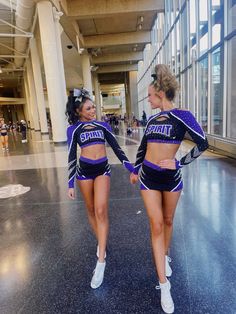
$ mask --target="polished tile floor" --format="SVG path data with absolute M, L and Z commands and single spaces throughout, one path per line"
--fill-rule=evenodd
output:
M 129 185 L 127 174 L 108 146 L 107 150 L 112 169 L 110 204 L 110 233 L 104 284 L 98 289 L 93 291 L 90 287 L 92 272 L 96 262 L 96 242 L 89 227 L 82 199 L 78 190 L 76 201 L 67 200 L 67 146 L 55 147 L 49 139 L 30 132 L 28 136 L 29 142 L 23 145 L 18 134 L 10 135 L 10 153 L 0 152 L 0 314 L 68 313 L 115 314 L 132 313 L 143 314 L 162 313 L 160 306 L 160 291 L 155 289 L 157 282 L 151 251 L 148 221 L 138 187 Z M 236 314 L 236 161 L 207 152 L 196 161 L 183 169 L 184 189 L 176 212 L 174 233 L 171 251 L 173 274 L 171 278 L 172 293 L 176 309 L 175 313 L 186 314 L 198 313 L 205 314 Z M 124 132 L 120 131 L 117 139 L 133 163 L 142 129 L 128 138 L 124 137 Z M 181 148 L 181 154 L 189 149 L 190 145 L 187 141 Z

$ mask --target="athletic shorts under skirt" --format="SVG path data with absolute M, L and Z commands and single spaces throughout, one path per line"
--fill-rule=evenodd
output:
M 141 174 L 139 179 L 141 183 L 140 188 L 142 190 L 151 190 L 168 191 L 173 192 L 177 191 L 182 190 L 183 186 L 182 176 L 181 173 L 180 169 L 176 170 L 164 169 L 146 160 L 144 160 L 142 166 Z
M 95 160 L 89 159 L 82 156 L 80 156 L 79 163 L 77 166 L 76 177 L 77 180 L 85 180 L 94 179 L 98 176 L 104 175 L 109 176 L 110 176 L 111 172 L 111 170 L 107 157 L 105 157 Z

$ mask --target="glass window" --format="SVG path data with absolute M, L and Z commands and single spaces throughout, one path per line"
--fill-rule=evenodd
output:
M 212 46 L 213 46 L 220 42 L 224 37 L 224 5 L 223 0 L 212 0 Z
M 173 25 L 175 18 L 175 12 L 174 9 L 175 11 L 174 4 L 171 0 L 171 25 Z
M 236 29 L 236 0 L 228 0 L 228 33 L 230 33 L 234 30 Z
M 188 71 L 186 71 L 182 74 L 183 76 L 183 94 L 182 92 L 183 97 L 182 102 L 183 100 L 182 107 L 187 109 L 189 108 L 188 99 Z
M 215 50 L 212 54 L 212 79 L 211 106 L 211 133 L 214 134 L 219 135 L 223 135 L 223 88 L 224 58 L 223 49 L 224 48 L 220 47 L 219 48 Z
M 171 49 L 172 47 L 171 52 L 171 68 L 173 73 L 175 73 L 175 55 L 176 51 L 175 44 L 176 46 L 175 35 L 175 27 L 172 31 L 170 37 L 171 35 L 171 47 L 172 45 Z
M 196 80 L 196 77 L 195 62 L 192 67 L 189 70 L 189 105 L 189 110 L 196 116 L 195 108 L 196 98 L 196 88 L 195 84 Z
M 177 53 L 176 57 L 177 69 L 177 74 L 180 73 L 180 43 L 179 28 L 179 19 L 178 22 L 176 24 L 176 49 Z
M 235 57 L 236 45 L 236 37 L 235 37 L 229 41 L 228 48 L 228 77 L 227 92 L 228 96 L 227 107 L 227 137 L 231 138 L 236 139 L 236 88 L 235 90 L 236 82 L 236 61 Z
M 209 1 L 203 0 L 199 0 L 199 30 L 200 46 L 199 44 L 200 55 L 204 54 L 208 49 L 208 7 L 207 2 Z
M 182 51 L 183 58 L 182 63 L 182 69 L 186 69 L 185 68 L 188 64 L 188 31 L 187 14 L 187 9 L 186 6 L 182 14 L 181 19 L 181 29 L 182 29 L 181 33 Z
M 189 17 L 190 29 L 190 47 L 194 46 L 196 43 L 196 0 L 190 0 L 189 5 L 189 13 L 190 19 Z
M 172 1 L 166 0 L 165 3 L 165 13 L 166 11 L 165 17 L 166 33 L 168 32 L 171 26 L 170 23 L 170 2 Z
M 179 13 L 179 0 L 175 0 L 175 10 L 176 18 Z
M 199 98 L 200 108 L 199 106 L 200 112 L 200 123 L 202 127 L 205 132 L 207 131 L 208 119 L 208 57 L 205 58 L 199 62 Z

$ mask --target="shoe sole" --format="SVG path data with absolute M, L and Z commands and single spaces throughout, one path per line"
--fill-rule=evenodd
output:
M 165 313 L 170 314 L 174 313 L 174 305 L 173 308 L 169 309 L 166 309 L 162 304 L 161 302 L 161 304 L 162 308 Z
M 96 289 L 100 287 L 102 284 L 101 282 L 101 284 L 97 286 L 90 284 L 90 285 L 92 289 Z

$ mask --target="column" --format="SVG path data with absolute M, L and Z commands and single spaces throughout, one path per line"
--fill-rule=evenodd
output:
M 54 17 L 53 12 L 52 4 L 48 1 L 42 1 L 37 4 L 41 41 L 44 65 L 47 88 L 51 122 L 52 124 L 53 139 L 54 143 L 61 143 L 66 141 L 66 121 L 65 112 L 66 102 L 65 95 L 66 91 L 64 90 L 65 84 L 65 77 L 63 68 L 62 59 L 60 53 L 61 46 L 59 44 L 60 40 L 58 32 L 57 30 L 58 16 Z
M 35 38 L 32 38 L 30 42 L 31 58 L 32 62 L 32 66 L 34 78 L 36 94 L 38 111 L 39 112 L 39 116 L 41 132 L 43 134 L 48 134 L 47 118 L 46 114 L 46 110 L 44 96 L 42 79 L 41 70 L 38 52 L 37 46 Z
M 130 96 L 129 85 L 129 81 L 128 72 L 126 72 L 125 75 L 125 94 L 126 110 L 126 114 L 128 119 L 131 119 L 132 118 L 131 103 Z
M 129 91 L 130 97 L 131 111 L 134 115 L 137 119 L 139 115 L 138 108 L 138 98 L 137 81 L 137 71 L 130 71 L 129 74 Z
M 29 89 L 30 108 L 32 118 L 35 132 L 36 131 L 40 131 L 39 117 L 37 105 L 37 100 L 36 95 L 35 86 L 32 68 L 31 62 L 30 59 L 27 63 L 27 81 Z
M 54 6 L 53 11 L 54 18 L 55 24 L 55 28 L 57 44 L 58 59 L 58 63 L 60 74 L 62 79 L 60 81 L 62 90 L 61 88 L 61 90 L 63 99 L 63 103 L 66 104 L 67 100 L 66 85 L 65 75 L 64 64 L 62 49 L 61 39 L 61 35 L 63 31 L 63 29 L 60 23 L 59 24 L 60 18 L 63 14 L 62 12 L 58 12 Z
M 87 54 L 82 54 L 81 56 L 82 66 L 83 80 L 83 84 L 84 88 L 85 88 L 89 91 L 91 96 L 92 96 L 92 90 L 93 92 L 92 83 L 92 79 L 91 75 L 90 64 L 89 55 Z
M 24 74 L 24 80 L 23 78 L 24 84 L 24 94 L 26 101 L 25 106 L 24 104 L 24 109 L 27 120 L 26 122 L 27 122 L 28 127 L 30 127 L 30 129 L 33 129 L 34 127 L 32 118 L 30 110 L 30 102 L 28 89 L 27 82 L 26 74 Z M 28 125 L 28 121 L 30 121 L 30 125 Z
M 96 119 L 100 121 L 101 119 L 102 114 L 101 109 L 101 100 L 100 102 L 101 98 L 100 95 L 101 95 L 99 82 L 98 79 L 98 75 L 95 73 L 93 77 L 94 77 L 94 86 L 95 96 L 96 112 Z

